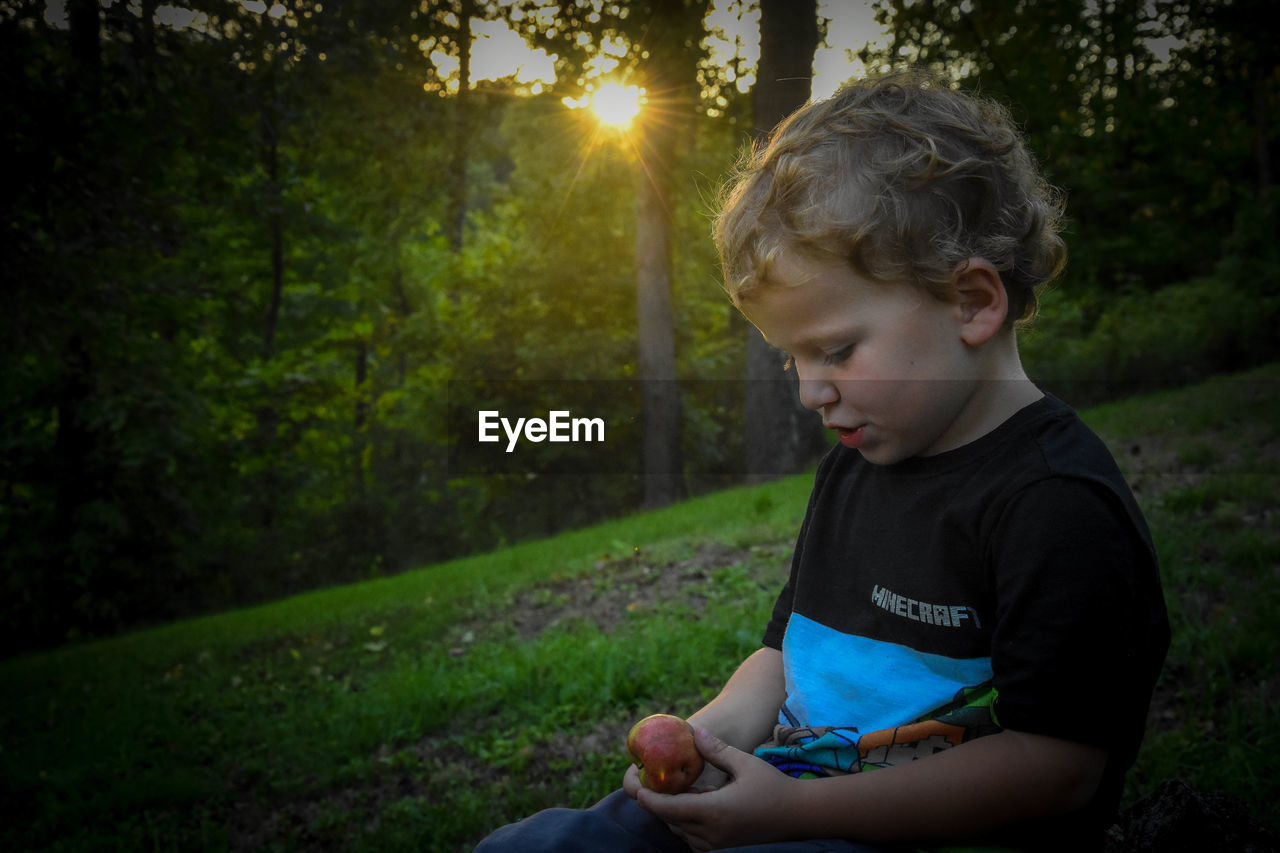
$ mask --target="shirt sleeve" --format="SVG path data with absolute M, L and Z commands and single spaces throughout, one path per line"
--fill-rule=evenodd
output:
M 791 607 L 791 585 L 789 581 L 783 588 L 775 602 L 771 617 L 766 626 L 762 641 L 763 646 L 781 651 Z
M 1128 752 L 1136 749 L 1168 640 L 1167 621 L 1154 552 L 1120 502 L 1105 486 L 1079 479 L 1061 478 L 1039 482 L 1022 490 L 1005 509 L 997 526 L 992 557 L 997 618 L 992 641 L 992 666 L 998 697 L 995 711 L 999 722 L 1005 728 L 1049 735 Z
M 796 579 L 796 573 L 800 564 L 812 517 L 817 510 L 820 495 L 831 471 L 838 444 L 821 460 L 815 473 L 815 483 L 808 500 L 805 516 L 800 529 L 793 552 L 789 578 L 775 601 L 774 607 L 762 638 L 762 644 L 767 647 L 781 650 L 784 636 L 792 609 L 794 584 Z

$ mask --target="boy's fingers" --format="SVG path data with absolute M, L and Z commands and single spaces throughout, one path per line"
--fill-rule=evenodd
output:
M 680 824 L 682 828 L 681 835 L 685 834 L 682 826 L 697 817 L 700 795 L 688 794 L 664 794 L 642 787 L 636 798 L 639 805 L 669 823 Z
M 623 786 L 623 791 L 633 798 L 635 798 L 641 787 L 637 766 L 633 764 L 628 767 L 624 775 Z

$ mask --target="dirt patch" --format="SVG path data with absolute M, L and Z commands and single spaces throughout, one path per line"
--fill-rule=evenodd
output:
M 705 588 L 711 583 L 713 570 L 749 560 L 750 552 L 746 549 L 737 549 L 718 543 L 712 543 L 699 549 L 692 558 L 656 565 L 639 556 L 598 562 L 591 573 L 521 593 L 508 618 L 524 639 L 535 636 L 551 625 L 566 620 L 582 620 L 594 623 L 600 630 L 609 630 L 629 612 L 680 599 L 699 611 L 706 601 Z
M 1164 433 L 1122 440 L 1107 440 L 1108 444 L 1135 495 L 1144 502 L 1157 503 L 1169 490 L 1194 486 L 1211 476 L 1227 473 L 1280 475 L 1280 444 L 1273 429 L 1260 427 L 1246 428 L 1226 426 L 1200 431 L 1193 437 L 1175 437 Z
M 1166 434 L 1149 435 L 1122 441 L 1108 440 L 1108 444 L 1137 498 L 1147 507 L 1161 506 L 1172 491 L 1194 488 L 1217 476 L 1235 474 L 1280 473 L 1280 444 L 1273 429 L 1263 430 L 1259 428 L 1242 432 L 1234 426 L 1200 431 L 1194 438 L 1176 438 Z M 1168 731 L 1182 726 L 1185 715 L 1184 679 L 1167 663 L 1168 670 L 1153 694 L 1148 719 L 1148 732 Z M 1188 585 L 1175 591 L 1180 604 L 1191 621 L 1199 623 L 1221 614 L 1230 604 L 1230 590 L 1222 587 Z M 1280 510 L 1271 506 L 1233 507 L 1232 523 L 1269 531 L 1275 530 L 1280 517 Z M 1207 564 L 1221 558 L 1207 544 L 1195 556 Z M 1280 579 L 1280 564 L 1272 569 Z
M 420 773 L 389 769 L 365 778 L 354 785 L 317 793 L 291 797 L 284 802 L 264 803 L 256 799 L 242 800 L 233 804 L 227 816 L 229 849 L 239 851 L 270 849 L 284 839 L 304 850 L 349 850 L 351 840 L 377 831 L 383 808 L 407 798 L 429 797 L 431 789 Z
M 348 786 L 287 797 L 283 802 L 265 803 L 253 798 L 234 803 L 226 817 L 231 850 L 244 851 L 265 849 L 282 839 L 291 839 L 303 850 L 343 850 L 355 839 L 376 833 L 383 809 L 410 798 L 429 803 L 443 798 L 442 788 L 460 786 L 481 789 L 509 784 L 563 785 L 590 756 L 613 755 L 617 757 L 619 785 L 626 762 L 624 752 L 625 737 L 633 722 L 628 716 L 602 720 L 586 731 L 561 731 L 540 742 L 519 748 L 504 762 L 487 761 L 468 752 L 455 734 L 434 734 L 397 750 L 385 744 L 376 752 L 377 769 Z
M 588 755 L 618 754 L 621 768 L 626 736 L 634 721 L 628 716 L 616 716 L 598 722 L 587 731 L 556 731 L 544 740 L 524 746 L 513 752 L 510 763 L 518 766 L 520 775 L 536 779 L 553 779 L 562 774 L 558 768 L 580 766 Z M 466 750 L 455 735 L 429 735 L 401 751 L 401 755 L 412 755 L 432 775 L 445 775 L 465 780 L 472 785 L 507 781 L 512 773 L 510 764 L 482 760 Z
M 791 547 L 789 542 L 738 548 L 714 541 L 702 545 L 688 558 L 657 562 L 640 553 L 627 557 L 600 560 L 587 573 L 554 581 L 519 592 L 509 606 L 459 625 L 453 633 L 449 654 L 466 655 L 468 645 L 498 627 L 513 628 L 522 640 L 532 639 L 555 625 L 580 621 L 590 623 L 600 630 L 608 632 L 631 612 L 652 609 L 667 603 L 679 602 L 700 613 L 706 603 L 716 570 L 739 565 L 760 580 L 782 584 Z

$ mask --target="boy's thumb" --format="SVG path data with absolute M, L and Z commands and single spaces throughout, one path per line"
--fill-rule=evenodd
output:
M 716 767 L 733 775 L 734 768 L 743 760 L 752 757 L 724 742 L 707 730 L 702 728 L 695 728 L 695 744 L 706 761 Z

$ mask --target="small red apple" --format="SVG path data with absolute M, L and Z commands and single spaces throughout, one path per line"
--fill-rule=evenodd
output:
M 673 794 L 687 791 L 702 773 L 704 761 L 694 742 L 693 728 L 686 720 L 668 714 L 653 714 L 634 724 L 626 740 L 627 752 L 640 770 L 640 781 L 643 786 L 660 793 Z

